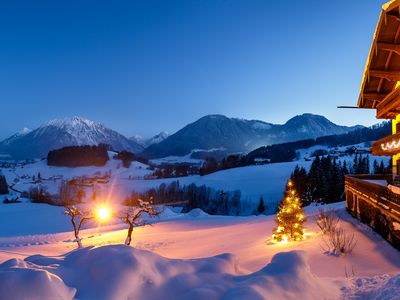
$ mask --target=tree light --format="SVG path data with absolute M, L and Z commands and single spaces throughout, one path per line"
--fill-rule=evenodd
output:
M 284 197 L 279 207 L 279 210 L 275 218 L 277 225 L 274 229 L 272 238 L 275 242 L 282 243 L 287 243 L 290 241 L 297 241 L 303 239 L 304 231 L 303 224 L 305 220 L 304 212 L 301 206 L 301 201 L 297 194 L 293 184 L 291 181 L 288 181 Z
M 111 213 L 110 209 L 104 206 L 97 208 L 97 210 L 95 216 L 98 221 L 103 222 L 104 222 L 110 219 L 111 217 Z

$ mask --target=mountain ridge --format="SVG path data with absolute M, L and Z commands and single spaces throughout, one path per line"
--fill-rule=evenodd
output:
M 129 138 L 131 140 L 132 140 L 145 148 L 153 144 L 158 143 L 162 141 L 167 138 L 170 134 L 169 133 L 165 131 L 161 131 L 161 132 L 149 138 L 145 138 L 139 135 L 136 135 Z
M 148 158 L 159 158 L 174 155 L 185 155 L 189 153 L 194 149 L 202 149 L 206 150 L 214 148 L 225 148 L 228 153 L 247 152 L 262 146 L 311 138 L 315 138 L 326 135 L 342 134 L 363 127 L 359 125 L 353 126 L 341 126 L 333 123 L 323 116 L 307 113 L 295 116 L 283 124 L 274 124 L 258 120 L 250 120 L 235 118 L 230 118 L 226 116 L 217 114 L 209 115 L 203 117 L 187 125 L 158 144 L 149 145 L 141 154 Z
M 23 159 L 42 158 L 46 156 L 49 151 L 67 146 L 109 144 L 116 150 L 126 150 L 134 152 L 141 152 L 144 148 L 115 131 L 106 127 L 100 123 L 76 116 L 60 119 L 54 119 L 46 122 L 37 128 L 19 136 L 14 135 L 11 137 L 0 142 L 0 153 L 7 154 L 15 159 Z
M 224 148 L 227 153 L 246 153 L 261 146 L 312 138 L 328 135 L 345 133 L 363 126 L 341 126 L 333 123 L 323 116 L 306 113 L 293 117 L 283 124 L 274 124 L 259 120 L 249 120 L 229 117 L 219 114 L 206 115 L 184 127 L 171 135 L 165 132 L 160 133 L 149 139 L 139 141 L 137 137 L 128 138 L 100 123 L 76 116 L 59 119 L 49 120 L 34 130 L 26 129 L 0 142 L 0 156 L 8 155 L 15 159 L 28 159 L 45 157 L 49 151 L 67 146 L 106 144 L 110 144 L 115 151 L 125 150 L 151 158 L 186 155 L 196 148 L 206 150 Z

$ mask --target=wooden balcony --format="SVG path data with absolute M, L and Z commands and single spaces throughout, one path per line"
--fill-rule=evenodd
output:
M 368 225 L 396 248 L 400 251 L 400 195 L 393 192 L 387 187 L 386 183 L 391 180 L 392 177 L 364 175 L 358 176 L 348 175 L 345 180 L 346 196 L 346 208 L 351 215 Z
M 391 175 L 386 176 L 374 175 L 348 175 L 345 180 L 346 196 L 346 205 L 348 210 L 354 215 L 366 223 L 376 223 L 374 220 L 376 212 L 371 211 L 374 210 L 379 210 L 381 215 L 383 214 L 400 223 L 400 195 L 393 192 L 387 187 L 387 183 L 391 183 L 392 179 Z
M 380 156 L 391 156 L 396 154 L 400 152 L 400 133 L 396 133 L 398 134 L 393 134 L 383 138 L 373 143 L 371 149 L 370 149 L 373 155 Z

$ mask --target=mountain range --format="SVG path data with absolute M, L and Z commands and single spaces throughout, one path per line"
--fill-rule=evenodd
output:
M 33 130 L 26 129 L 0 142 L 0 152 L 2 156 L 8 155 L 14 159 L 26 159 L 46 157 L 48 151 L 66 146 L 79 145 L 96 145 L 102 143 L 111 145 L 113 149 L 130 151 L 148 158 L 159 158 L 167 156 L 178 156 L 185 155 L 196 149 L 208 150 L 213 149 L 223 149 L 227 153 L 248 152 L 261 146 L 329 135 L 346 133 L 361 127 L 359 125 L 350 127 L 337 125 L 322 116 L 310 114 L 303 114 L 290 119 L 284 125 L 268 123 L 262 121 L 231 118 L 221 115 L 208 115 L 186 126 L 172 135 L 163 132 L 149 139 L 140 138 L 136 136 L 129 139 L 121 134 L 99 123 L 78 117 L 59 119 L 52 120 Z
M 360 125 L 350 127 L 337 125 L 322 116 L 307 113 L 293 117 L 283 125 L 268 123 L 257 120 L 248 120 L 235 118 L 231 118 L 221 115 L 208 115 L 186 126 L 159 143 L 151 145 L 144 150 L 142 155 L 149 158 L 156 158 L 177 155 L 185 155 L 196 149 L 200 149 L 207 150 L 215 148 L 224 149 L 228 153 L 247 152 L 262 146 L 305 139 L 314 138 L 329 135 L 343 134 L 361 127 Z

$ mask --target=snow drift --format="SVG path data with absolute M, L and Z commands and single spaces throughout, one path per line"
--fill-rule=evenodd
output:
M 40 266 L 20 260 L 12 259 L 0 265 L 0 294 L 2 299 L 72 299 L 76 293 L 76 289 L 67 287 L 62 279 L 56 275 L 44 269 Z
M 270 263 L 257 272 L 245 275 L 240 270 L 233 255 L 224 254 L 208 258 L 185 260 L 168 259 L 148 251 L 140 250 L 124 245 L 113 245 L 95 248 L 89 247 L 71 252 L 62 257 L 30 256 L 24 260 L 12 259 L 0 265 L 0 294 L 7 299 L 41 299 L 52 298 L 71 299 L 75 297 L 81 299 L 188 299 L 192 300 L 203 299 L 321 299 L 326 298 L 333 299 L 339 297 L 339 289 L 329 282 L 312 276 L 304 251 L 296 251 L 279 253 L 273 257 Z

